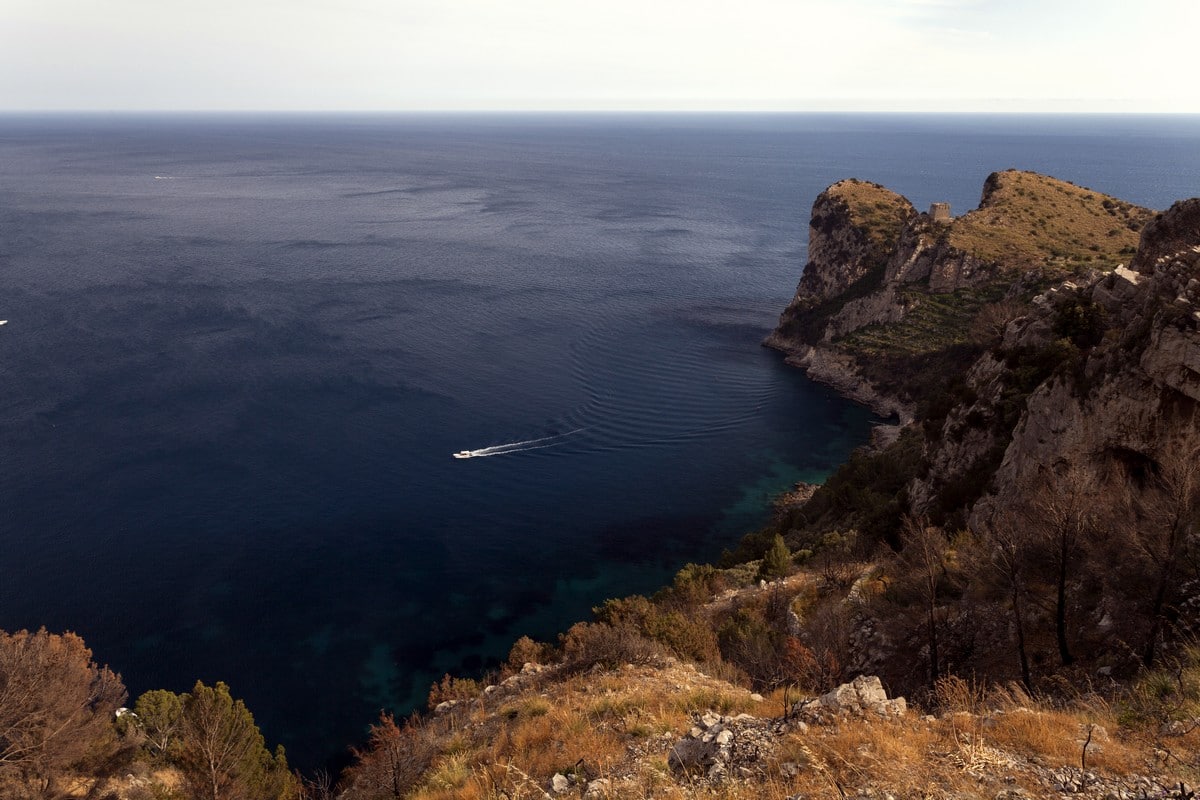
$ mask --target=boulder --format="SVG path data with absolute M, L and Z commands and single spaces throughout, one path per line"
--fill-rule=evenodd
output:
M 822 716 L 841 716 L 851 714 L 859 715 L 872 714 L 883 717 L 903 716 L 908 711 L 904 697 L 889 699 L 878 676 L 859 676 L 849 683 L 842 684 L 816 699 L 798 703 L 792 708 L 795 713 L 819 720 Z

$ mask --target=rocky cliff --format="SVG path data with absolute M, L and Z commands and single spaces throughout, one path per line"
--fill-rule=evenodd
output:
M 1038 291 L 1066 278 L 1113 267 L 1134 253 L 1138 232 L 1153 213 L 1111 197 L 1045 176 L 1012 170 L 992 174 L 985 182 L 979 208 L 946 222 L 916 211 L 908 200 L 876 184 L 850 180 L 831 185 L 814 203 L 810 226 L 809 259 L 794 297 L 765 344 L 785 352 L 790 362 L 807 370 L 809 375 L 886 414 L 910 422 L 940 376 L 967 368 L 988 342 L 990 324 Z
M 1135 484 L 1160 471 L 1165 460 L 1200 434 L 1200 198 L 1179 203 L 1147 224 L 1132 264 L 1061 283 L 1035 296 L 1026 312 L 1009 323 L 999 344 L 980 358 L 966 376 L 965 385 L 970 400 L 952 409 L 928 450 L 929 473 L 914 484 L 912 496 L 917 509 L 933 505 L 938 490 L 983 462 L 998 459 L 983 499 L 972 508 L 971 521 L 982 526 L 997 510 L 1014 507 L 1044 476 L 1072 468 L 1100 479 Z M 1035 383 L 1024 377 L 1028 391 L 1022 412 L 1008 407 L 1022 378 L 1017 372 L 1038 359 L 1045 377 Z
M 910 213 L 895 234 L 873 285 L 858 264 L 846 270 L 830 252 L 859 257 L 848 247 L 832 250 L 825 240 L 853 241 L 850 235 L 822 224 L 811 229 L 818 242 L 796 295 L 769 341 L 814 376 L 910 421 L 899 439 L 875 455 L 858 455 L 805 503 L 782 514 L 777 528 L 794 548 L 817 551 L 829 541 L 850 541 L 864 554 L 882 542 L 904 555 L 920 532 L 906 518 L 936 527 L 943 552 L 975 560 L 954 579 L 955 567 L 942 561 L 937 612 L 943 660 L 957 670 L 993 675 L 1015 668 L 1014 624 L 1036 632 L 1020 646 L 1033 661 L 1066 667 L 1081 660 L 1131 677 L 1165 648 L 1200 633 L 1200 279 L 1200 198 L 1182 201 L 1159 214 L 1033 173 L 1005 172 L 988 177 L 979 209 L 946 223 Z M 902 685 L 914 685 L 930 660 L 927 642 L 880 633 L 897 623 L 878 608 L 855 619 L 852 663 Z M 1005 620 L 1004 604 L 1029 604 L 1022 621 Z M 1006 579 L 1012 596 L 984 600 Z M 817 294 L 813 287 L 836 287 L 841 294 Z M 850 213 L 845 224 L 862 225 Z M 825 194 L 842 194 L 840 183 Z

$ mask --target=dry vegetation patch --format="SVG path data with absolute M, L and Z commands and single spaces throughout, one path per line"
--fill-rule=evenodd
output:
M 668 660 L 662 665 L 626 665 L 610 671 L 596 669 L 576 675 L 559 675 L 514 695 L 482 694 L 478 702 L 462 704 L 442 721 L 448 740 L 452 729 L 454 745 L 440 756 L 412 796 L 424 800 L 447 800 L 451 798 L 543 797 L 555 774 L 570 776 L 577 797 L 586 785 L 599 779 L 619 783 L 624 788 L 612 797 L 626 797 L 631 784 L 655 797 L 674 784 L 666 770 L 666 755 L 680 733 L 688 728 L 692 714 L 710 711 L 729 715 L 762 708 L 763 702 L 752 699 L 749 691 L 708 676 L 691 666 Z
M 1079 700 L 1068 707 L 1043 706 L 1016 687 L 985 689 L 955 678 L 945 680 L 933 697 L 942 709 L 936 718 L 914 709 L 905 717 L 883 719 L 868 715 L 843 715 L 826 724 L 804 724 L 783 714 L 795 697 L 783 688 L 758 701 L 746 690 L 709 676 L 690 666 L 672 661 L 663 665 L 625 666 L 614 670 L 562 676 L 500 699 L 485 697 L 445 732 L 444 746 L 412 796 L 424 800 L 524 798 L 709 798 L 719 800 L 808 798 L 964 798 L 1089 796 L 1164 784 L 1138 776 L 1163 772 L 1162 737 L 1138 735 L 1123 727 L 1117 713 L 1104 702 Z M 730 719 L 744 713 L 775 742 L 752 777 L 732 777 L 718 784 L 673 772 L 667 765 L 669 752 L 706 711 Z M 1195 747 L 1190 729 L 1176 739 L 1178 748 Z M 554 775 L 560 776 L 560 792 L 554 792 Z M 1074 779 L 1081 783 L 1078 791 L 1068 788 Z
M 1154 213 L 1149 210 L 1067 182 L 1030 172 L 1009 170 L 992 174 L 985 186 L 984 201 L 979 208 L 954 220 L 949 229 L 949 244 L 983 261 L 1018 268 L 1046 266 L 1058 273 L 1069 274 L 1084 266 L 1109 268 L 1129 259 L 1136 249 L 1140 230 Z
M 906 198 L 878 184 L 856 179 L 848 179 L 838 182 L 828 189 L 829 194 L 842 200 L 847 204 L 853 222 L 867 233 L 869 239 L 876 245 L 889 246 L 897 240 L 904 225 L 915 213 L 915 209 Z

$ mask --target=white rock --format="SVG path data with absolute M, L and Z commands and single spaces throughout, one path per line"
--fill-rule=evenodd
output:
M 592 781 L 588 783 L 583 796 L 585 800 L 600 800 L 609 797 L 611 783 L 609 779 L 601 778 Z

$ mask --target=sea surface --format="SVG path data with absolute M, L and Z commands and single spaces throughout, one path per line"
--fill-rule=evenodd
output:
M 0 320 L 0 476 L 0 628 L 73 629 L 138 692 L 224 680 L 249 703 L 270 743 L 283 742 L 295 763 L 309 769 L 343 753 L 380 711 L 422 707 L 430 684 L 445 672 L 473 675 L 498 662 L 521 634 L 549 640 L 608 597 L 655 590 L 686 562 L 712 559 L 766 519 L 769 497 L 798 480 L 820 480 L 868 437 L 873 416 L 812 383 L 759 345 L 792 295 L 805 258 L 809 205 L 827 184 L 854 175 L 907 194 L 919 208 L 947 200 L 958 213 L 975 206 L 987 173 L 1009 167 L 1038 170 L 1157 209 L 1200 192 L 1200 117 L 859 116 L 93 116 L 0 116 Z

